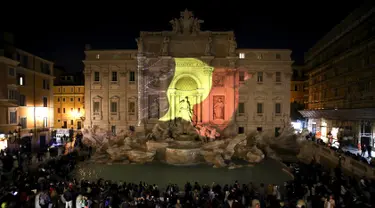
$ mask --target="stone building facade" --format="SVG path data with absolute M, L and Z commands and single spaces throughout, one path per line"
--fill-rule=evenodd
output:
M 189 103 L 188 107 L 191 111 L 190 120 L 196 124 L 211 124 L 223 129 L 230 125 L 234 127 L 239 134 L 257 130 L 276 130 L 283 127 L 289 121 L 290 103 L 290 83 L 292 72 L 291 50 L 249 49 L 238 49 L 234 31 L 224 32 L 200 31 L 200 24 L 204 22 L 193 16 L 192 12 L 185 10 L 180 17 L 169 21 L 172 25 L 172 31 L 153 32 L 141 32 L 140 37 L 136 39 L 138 46 L 138 50 L 86 50 L 85 69 L 85 127 L 99 126 L 104 129 L 110 130 L 114 133 L 132 128 L 138 131 L 150 130 L 159 121 L 170 121 L 178 117 L 184 117 L 181 112 L 184 104 Z
M 306 70 L 308 71 L 309 89 L 308 110 L 300 111 L 305 117 L 309 118 L 308 129 L 327 141 L 327 136 L 332 135 L 334 139 L 343 138 L 347 138 L 352 139 L 354 143 L 359 142 L 361 137 L 366 137 L 369 144 L 374 145 L 375 127 L 375 75 L 374 71 L 375 63 L 375 9 L 373 1 L 367 1 L 364 5 L 357 9 L 335 27 L 305 54 Z

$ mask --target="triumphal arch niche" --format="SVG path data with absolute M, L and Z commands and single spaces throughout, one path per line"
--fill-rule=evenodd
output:
M 238 105 L 238 83 L 234 80 L 237 56 L 235 51 L 237 46 L 233 32 L 223 32 L 201 31 L 201 25 L 203 21 L 193 16 L 192 12 L 186 10 L 181 13 L 181 17 L 171 20 L 172 30 L 159 32 L 141 32 L 140 37 L 136 39 L 138 47 L 138 63 L 139 117 L 141 122 L 151 129 L 158 121 L 172 121 L 178 118 L 196 123 L 209 123 L 225 127 L 231 120 L 232 116 Z

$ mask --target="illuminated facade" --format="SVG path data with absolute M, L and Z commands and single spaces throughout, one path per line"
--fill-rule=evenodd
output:
M 366 137 L 369 144 L 374 145 L 375 121 L 375 43 L 375 11 L 373 1 L 369 1 L 356 10 L 334 28 L 321 40 L 306 53 L 305 58 L 309 79 L 309 89 L 308 110 L 300 112 L 309 119 L 308 129 L 316 134 L 325 140 L 330 132 L 334 137 L 349 138 L 353 138 L 353 142 L 360 142 L 360 137 Z
M 303 106 L 308 102 L 308 82 L 307 78 L 304 74 L 304 72 L 302 66 L 293 66 L 293 74 L 291 80 L 291 98 L 290 102 L 299 104 Z
M 181 18 L 172 20 L 173 30 L 160 32 L 142 32 L 137 40 L 138 50 L 86 50 L 85 69 L 85 106 L 86 112 L 85 127 L 97 126 L 110 130 L 115 133 L 127 129 L 132 126 L 139 131 L 150 130 L 158 121 L 171 121 L 178 117 L 186 120 L 190 120 L 196 124 L 211 124 L 223 129 L 233 122 L 240 133 L 244 133 L 256 130 L 277 129 L 282 128 L 289 119 L 290 105 L 290 81 L 292 73 L 291 67 L 290 50 L 237 49 L 237 43 L 233 32 L 223 32 L 201 31 L 199 26 L 202 21 L 194 17 L 190 11 L 181 12 Z
M 18 135 L 22 138 L 28 136 L 33 138 L 32 143 L 35 147 L 41 146 L 42 148 L 49 141 L 50 135 L 50 129 L 53 125 L 53 104 L 52 100 L 53 96 L 52 88 L 53 78 L 53 63 L 34 55 L 8 45 L 2 52 L 0 59 L 0 67 L 3 79 L 0 85 L 1 90 L 0 125 L 0 131 L 5 134 L 21 129 Z
M 84 86 L 78 85 L 71 85 L 65 86 L 53 86 L 54 100 L 54 129 L 68 128 L 70 129 L 72 128 L 76 130 L 83 128 L 83 121 L 85 113 L 84 108 Z

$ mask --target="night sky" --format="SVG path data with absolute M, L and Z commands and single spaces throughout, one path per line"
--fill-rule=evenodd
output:
M 179 17 L 181 11 L 187 8 L 192 11 L 196 17 L 205 21 L 202 26 L 202 30 L 223 31 L 234 30 L 237 38 L 239 48 L 286 48 L 294 50 L 292 58 L 298 62 L 302 61 L 303 55 L 312 45 L 362 3 L 361 0 L 355 1 L 320 1 L 279 1 L 206 1 L 200 0 L 198 4 L 193 1 L 174 1 L 175 3 L 166 3 L 166 1 L 143 1 L 139 3 L 131 1 L 121 1 L 116 4 L 90 1 L 88 4 L 71 8 L 65 5 L 55 7 L 55 9 L 44 13 L 36 12 L 28 17 L 29 22 L 40 23 L 40 28 L 22 30 L 24 27 L 17 28 L 19 32 L 14 32 L 18 47 L 52 61 L 57 65 L 62 66 L 69 72 L 83 71 L 84 48 L 85 44 L 91 44 L 93 49 L 136 49 L 135 38 L 139 36 L 139 31 L 151 31 L 172 30 L 168 20 Z

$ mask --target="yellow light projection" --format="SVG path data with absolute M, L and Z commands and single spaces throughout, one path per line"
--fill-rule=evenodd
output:
M 195 105 L 199 104 L 208 97 L 212 86 L 212 80 L 211 76 L 214 68 L 208 65 L 202 61 L 194 58 L 175 58 L 175 69 L 174 76 L 168 88 L 167 92 L 167 96 L 169 104 L 169 108 L 166 114 L 159 119 L 161 121 L 166 121 L 173 120 L 176 118 L 180 118 L 187 121 L 193 121 L 195 116 L 194 107 Z

